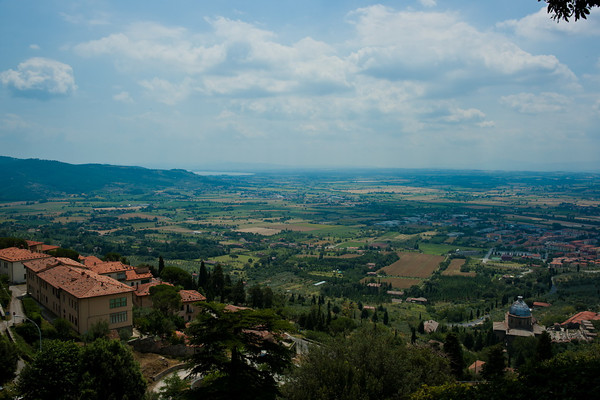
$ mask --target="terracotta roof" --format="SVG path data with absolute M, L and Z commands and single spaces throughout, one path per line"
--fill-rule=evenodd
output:
M 480 360 L 477 360 L 471 364 L 468 368 L 469 370 L 474 372 L 475 374 L 479 374 L 482 370 L 484 365 L 486 364 L 485 362 Z
M 113 262 L 104 262 L 96 263 L 92 265 L 88 265 L 90 269 L 100 275 L 127 271 L 129 269 L 133 269 L 133 267 L 126 265 L 119 261 L 115 261 Z
M 30 240 L 26 240 L 26 242 L 29 247 L 39 245 L 43 245 L 43 242 L 34 241 Z
M 533 306 L 536 307 L 550 307 L 551 305 L 550 303 L 542 302 L 533 302 Z
M 46 258 L 42 258 L 23 262 L 23 265 L 27 268 L 36 273 L 40 272 L 48 268 L 60 265 L 60 261 L 56 258 L 52 257 L 48 257 Z
M 135 269 L 125 270 L 126 276 L 126 281 L 130 281 L 144 279 L 149 279 L 153 278 L 153 274 L 149 272 L 145 273 L 138 273 Z
M 104 262 L 103 261 L 97 257 L 93 256 L 80 256 L 80 259 L 82 263 L 88 266 L 94 265 L 100 263 Z
M 579 324 L 584 320 L 600 320 L 600 314 L 590 311 L 585 311 L 578 313 L 573 316 L 566 321 L 561 324 L 562 325 L 575 324 Z
M 46 252 L 51 250 L 55 250 L 59 248 L 59 246 L 52 245 L 42 244 L 41 249 L 41 251 Z
M 25 249 L 21 249 L 14 247 L 9 247 L 11 248 L 0 249 L 0 259 L 5 260 L 3 261 L 13 262 L 30 260 L 50 257 L 49 255 L 41 253 L 33 252 Z
M 198 291 L 194 290 L 180 290 L 179 293 L 180 294 L 182 303 L 191 303 L 201 301 L 205 301 L 206 297 L 199 293 Z
M 87 268 L 86 266 L 80 263 L 69 258 L 63 257 L 57 257 L 56 259 L 62 263 L 64 265 L 81 268 Z
M 47 282 L 55 288 L 59 288 L 78 298 L 87 298 L 124 293 L 133 292 L 135 289 L 119 282 L 112 278 L 100 275 L 88 270 L 61 265 L 41 272 L 37 275 L 41 279 Z
M 71 259 L 62 257 L 54 258 L 56 257 L 46 257 L 48 258 L 37 259 L 23 262 L 23 265 L 27 268 L 36 273 L 38 273 L 44 270 L 60 265 L 66 265 L 79 268 L 88 268 L 83 265 Z
M 160 280 L 153 280 L 153 281 L 143 284 L 138 285 L 135 289 L 135 290 L 134 294 L 139 297 L 148 296 L 150 295 L 150 288 L 154 286 L 161 285 L 166 285 L 173 286 L 171 283 L 159 281 Z

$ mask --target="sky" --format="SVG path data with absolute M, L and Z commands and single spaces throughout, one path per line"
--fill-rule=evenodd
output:
M 600 171 L 600 9 L 594 9 L 587 20 L 556 23 L 546 12 L 545 3 L 534 0 L 457 1 L 451 0 L 380 1 L 339 0 L 139 1 L 0 0 L 0 156 L 57 160 L 76 164 L 95 163 L 198 170 L 265 167 L 344 168 L 353 167 L 482 169 L 487 170 Z

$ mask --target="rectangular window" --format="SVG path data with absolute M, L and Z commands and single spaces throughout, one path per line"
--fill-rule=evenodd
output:
M 110 306 L 111 310 L 113 308 L 123 307 L 127 305 L 127 298 L 125 297 L 119 297 L 121 298 L 110 299 Z
M 110 323 L 113 324 L 124 322 L 128 321 L 127 320 L 127 313 L 125 310 L 124 312 L 112 313 L 110 315 Z

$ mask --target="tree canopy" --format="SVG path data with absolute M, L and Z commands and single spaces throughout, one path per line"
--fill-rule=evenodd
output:
M 279 340 L 280 334 L 289 327 L 288 323 L 269 310 L 242 309 L 237 311 L 228 311 L 223 304 L 215 303 L 198 304 L 202 311 L 187 331 L 191 344 L 198 346 L 198 350 L 190 359 L 189 363 L 193 373 L 200 374 L 204 377 L 201 387 L 195 390 L 200 398 L 223 399 L 275 399 L 279 391 L 275 376 L 284 372 L 291 362 L 290 352 Z
M 293 371 L 288 382 L 283 386 L 284 395 L 290 400 L 317 399 L 321 400 L 390 399 L 399 399 L 416 390 L 423 384 L 438 385 L 453 380 L 447 359 L 442 355 L 434 353 L 430 348 L 406 345 L 392 335 L 386 328 L 370 326 L 360 330 L 348 338 L 340 338 L 328 344 L 312 347 L 300 366 Z
M 80 390 L 83 398 L 91 400 L 119 400 L 124 399 L 131 400 L 144 398 L 146 387 L 146 383 L 141 373 L 139 365 L 134 359 L 131 350 L 119 341 L 113 340 L 99 339 L 82 349 L 79 368 L 80 378 Z
M 64 399 L 75 399 L 78 391 L 79 367 L 79 363 L 80 347 L 73 342 L 65 342 L 57 340 L 44 342 L 43 350 L 37 354 L 33 361 L 22 370 L 17 383 L 18 390 L 25 400 Z
M 563 20 L 568 22 L 570 17 L 574 17 L 576 21 L 581 18 L 585 20 L 590 13 L 591 8 L 600 6 L 600 0 L 543 0 L 548 4 L 547 9 L 548 13 L 551 14 L 553 19 L 558 21 Z
M 169 282 L 175 285 L 181 286 L 185 289 L 195 289 L 194 281 L 191 274 L 187 271 L 183 269 L 176 267 L 168 266 L 164 267 L 160 273 L 160 277 L 165 281 Z
M 146 383 L 141 373 L 139 365 L 134 359 L 130 349 L 118 341 L 112 341 L 104 339 L 99 339 L 83 348 L 72 342 L 68 342 L 56 340 L 45 342 L 42 351 L 38 353 L 31 363 L 24 368 L 19 377 L 17 388 L 23 399 L 47 400 L 62 399 L 124 399 L 131 400 L 144 398 L 146 387 Z
M 149 291 L 152 299 L 152 304 L 154 309 L 158 310 L 164 314 L 168 315 L 178 310 L 181 304 L 181 297 L 177 288 L 170 285 L 163 284 L 150 287 Z

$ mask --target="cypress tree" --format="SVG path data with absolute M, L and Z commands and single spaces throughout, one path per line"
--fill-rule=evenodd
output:
M 206 289 L 206 285 L 208 281 L 208 273 L 204 262 L 202 259 L 199 272 L 198 285 L 199 286 L 197 287 Z
M 164 260 L 162 256 L 159 256 L 158 267 L 158 272 L 159 276 L 160 276 L 165 266 Z
M 446 337 L 443 350 L 448 356 L 450 360 L 450 366 L 452 371 L 454 375 L 457 379 L 461 379 L 463 375 L 463 370 L 465 366 L 465 362 L 463 356 L 463 352 L 458 336 L 454 333 L 449 333 Z

